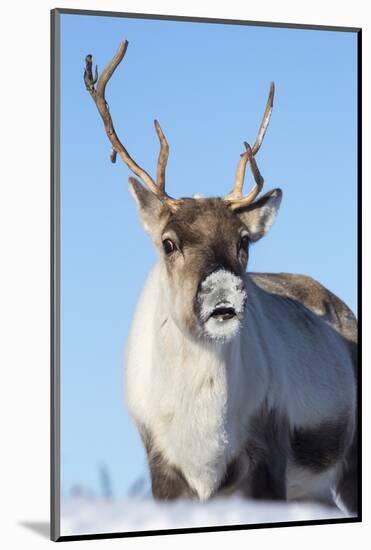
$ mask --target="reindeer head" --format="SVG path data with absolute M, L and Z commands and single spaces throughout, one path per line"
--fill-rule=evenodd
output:
M 267 232 L 273 223 L 281 201 L 282 193 L 280 189 L 274 189 L 255 201 L 262 188 L 264 182 L 256 163 L 255 156 L 263 141 L 273 107 L 274 86 L 272 82 L 263 119 L 253 148 L 245 142 L 245 152 L 241 154 L 232 191 L 224 197 L 212 198 L 172 198 L 165 192 L 165 173 L 169 150 L 168 144 L 158 121 L 154 122 L 160 145 L 156 181 L 132 159 L 115 132 L 105 96 L 105 86 L 126 53 L 128 42 L 124 41 L 98 80 L 97 69 L 93 79 L 91 55 L 86 56 L 85 83 L 102 117 L 112 148 L 111 161 L 115 162 L 118 153 L 134 174 L 140 178 L 145 185 L 134 178 L 129 178 L 129 186 L 138 208 L 143 225 L 159 251 L 161 260 L 163 289 L 174 321 L 181 330 L 185 330 L 198 337 L 226 341 L 236 335 L 244 317 L 247 296 L 244 281 L 244 275 L 247 266 L 250 243 L 257 241 Z M 255 181 L 254 187 L 247 195 L 243 195 L 243 183 L 248 161 Z

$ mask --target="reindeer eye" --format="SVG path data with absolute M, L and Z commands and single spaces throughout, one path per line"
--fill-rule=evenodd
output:
M 240 249 L 242 249 L 247 250 L 249 245 L 249 239 L 248 235 L 244 235 L 241 237 L 240 244 Z
M 163 248 L 166 255 L 167 253 L 167 255 L 173 252 L 175 249 L 176 248 L 174 242 L 169 239 L 165 239 L 162 244 L 163 244 Z

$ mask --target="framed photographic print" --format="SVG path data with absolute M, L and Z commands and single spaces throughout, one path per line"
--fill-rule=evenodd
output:
M 357 334 L 359 316 L 358 229 L 360 222 L 360 29 L 58 9 L 52 12 L 52 540 L 65 540 L 361 521 L 360 414 L 361 374 Z

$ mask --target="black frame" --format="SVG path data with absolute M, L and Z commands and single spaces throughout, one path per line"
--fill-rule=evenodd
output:
M 51 429 L 50 433 L 51 483 L 51 505 L 50 526 L 51 540 L 58 542 L 63 541 L 87 540 L 190 533 L 245 530 L 278 527 L 356 523 L 362 521 L 362 413 L 362 299 L 362 180 L 362 29 L 357 27 L 324 26 L 326 25 L 263 22 L 239 20 L 120 12 L 58 8 L 51 10 L 51 193 L 51 247 L 50 251 L 51 263 Z M 340 32 L 352 32 L 357 34 L 357 262 L 358 266 L 357 281 L 357 312 L 359 327 L 359 335 L 357 352 L 358 366 L 357 409 L 358 428 L 360 436 L 358 440 L 358 513 L 356 517 L 332 519 L 261 523 L 253 524 L 138 531 L 60 536 L 60 321 L 60 144 L 60 18 L 63 14 L 177 21 L 286 28 Z

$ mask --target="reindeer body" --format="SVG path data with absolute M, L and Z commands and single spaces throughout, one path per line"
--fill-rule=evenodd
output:
M 246 495 L 259 498 L 308 499 L 333 502 L 332 492 L 336 493 L 349 512 L 356 513 L 357 505 L 356 350 L 356 320 L 348 308 L 335 296 L 308 277 L 283 274 L 247 274 L 250 245 L 264 236 L 273 224 L 281 202 L 282 190 L 274 189 L 257 199 L 264 182 L 255 159 L 264 138 L 273 107 L 274 87 L 272 82 L 262 122 L 252 148 L 247 142 L 238 163 L 233 190 L 222 198 L 172 198 L 165 192 L 165 172 L 169 149 L 164 133 L 156 120 L 155 127 L 160 143 L 156 181 L 134 161 L 116 134 L 105 96 L 107 83 L 126 53 L 128 44 L 125 40 L 98 80 L 92 69 L 92 55 L 86 57 L 85 84 L 99 111 L 112 147 L 112 161 L 118 155 L 145 185 L 130 177 L 129 186 L 144 226 L 160 255 L 159 262 L 146 282 L 133 322 L 127 349 L 126 394 L 129 409 L 138 427 L 148 454 L 154 496 L 163 499 L 187 496 L 205 500 L 221 492 L 239 491 Z M 248 163 L 256 185 L 249 193 L 243 195 L 243 181 Z
M 316 282 L 306 277 L 282 274 L 246 274 L 247 303 L 246 320 L 238 336 L 228 343 L 212 343 L 207 346 L 183 333 L 173 321 L 168 304 L 169 294 L 162 285 L 161 265 L 157 265 L 149 277 L 137 309 L 128 343 L 126 376 L 127 402 L 146 446 L 151 470 L 154 495 L 165 499 L 188 495 L 203 500 L 219 492 L 242 491 L 245 495 L 268 498 L 311 499 L 332 502 L 331 490 L 355 484 L 354 471 L 351 480 L 346 467 L 355 431 L 355 381 L 353 361 L 356 332 L 356 322 L 351 312 L 342 302 Z M 355 494 L 344 491 L 340 496 L 350 510 L 355 511 Z

